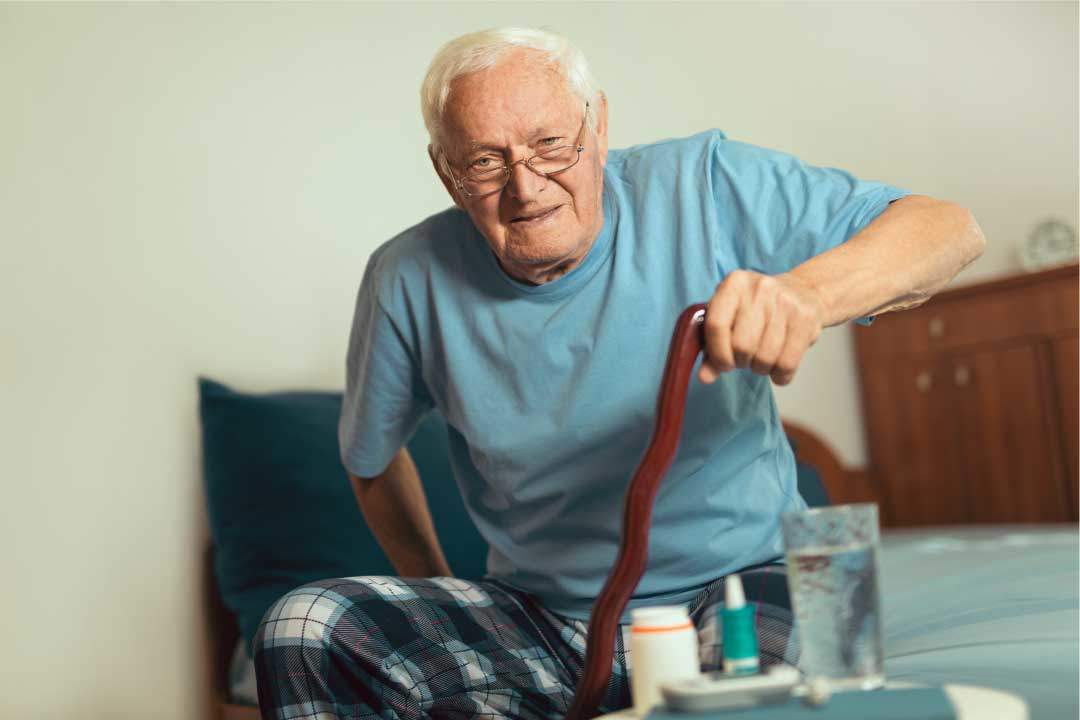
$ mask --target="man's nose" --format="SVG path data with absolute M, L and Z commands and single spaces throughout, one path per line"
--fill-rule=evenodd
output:
M 543 191 L 547 181 L 547 177 L 530 166 L 523 159 L 510 164 L 510 176 L 507 183 L 507 190 L 517 200 L 524 203 L 534 199 L 537 194 Z

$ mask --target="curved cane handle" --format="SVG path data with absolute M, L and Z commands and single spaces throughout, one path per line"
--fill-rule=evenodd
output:
M 646 568 L 649 531 L 653 504 L 660 482 L 674 459 L 680 438 L 690 374 L 697 357 L 704 347 L 703 326 L 706 305 L 697 304 L 687 308 L 679 316 L 670 345 L 658 399 L 657 417 L 651 441 L 629 485 L 624 502 L 621 544 L 615 564 L 591 612 L 583 673 L 566 716 L 567 720 L 585 720 L 594 716 L 610 679 L 618 620 Z

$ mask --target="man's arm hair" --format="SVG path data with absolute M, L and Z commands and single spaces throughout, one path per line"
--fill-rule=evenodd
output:
M 953 203 L 924 196 L 911 195 L 894 201 L 865 228 L 842 244 L 806 261 L 787 273 L 798 278 L 817 290 L 825 309 L 824 326 L 832 326 L 854 319 L 919 306 L 942 288 L 961 270 L 981 255 L 986 242 L 981 229 L 970 211 Z
M 404 446 L 397 453 L 387 468 L 379 475 L 372 478 L 362 478 L 349 474 L 354 493 L 369 527 L 399 575 L 403 577 L 453 576 L 437 537 L 417 468 Z

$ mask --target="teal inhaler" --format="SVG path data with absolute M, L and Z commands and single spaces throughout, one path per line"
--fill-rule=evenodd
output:
M 740 576 L 733 574 L 725 578 L 725 602 L 720 614 L 722 633 L 723 661 L 724 672 L 733 675 L 756 674 L 759 670 L 759 653 L 755 622 L 755 609 L 746 603 Z

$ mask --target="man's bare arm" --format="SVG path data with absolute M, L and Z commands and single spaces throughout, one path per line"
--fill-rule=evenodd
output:
M 960 270 L 980 255 L 986 242 L 971 212 L 954 204 L 920 196 L 910 196 L 896 201 L 869 225 L 846 242 L 807 261 L 788 272 L 773 277 L 742 269 L 732 272 L 720 283 L 709 302 L 705 320 L 706 358 L 699 371 L 700 382 L 711 383 L 723 372 L 748 367 L 755 373 L 771 376 L 778 385 L 790 384 L 807 349 L 815 342 L 823 328 L 860 317 L 919 305 L 948 283 Z
M 823 326 L 832 326 L 862 316 L 909 308 L 921 304 L 943 287 L 962 269 L 982 254 L 986 240 L 972 213 L 958 205 L 924 196 L 908 196 L 892 203 L 883 213 L 847 242 L 802 264 L 789 273 L 816 289 L 824 306 Z
M 437 537 L 417 470 L 407 450 L 402 447 L 383 473 L 373 478 L 362 478 L 350 475 L 353 490 L 368 525 L 399 575 L 403 577 L 420 577 L 453 576 Z

